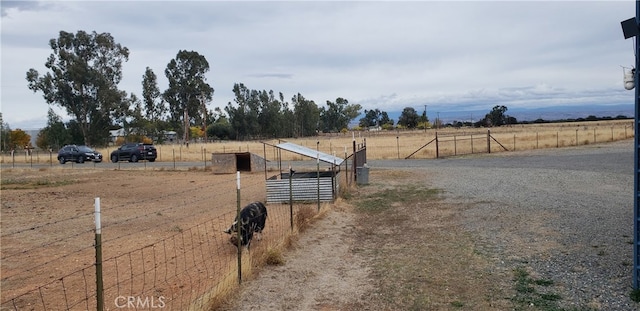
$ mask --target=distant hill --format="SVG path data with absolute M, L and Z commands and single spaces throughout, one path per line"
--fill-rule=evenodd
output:
M 585 118 L 592 115 L 598 117 L 610 117 L 614 118 L 621 115 L 633 118 L 635 113 L 633 104 L 627 105 L 603 105 L 581 106 L 565 106 L 534 108 L 508 108 L 506 114 L 516 118 L 519 122 L 524 121 L 533 121 L 539 119 L 550 121 L 566 119 L 572 119 Z M 455 121 L 471 121 L 476 122 L 490 112 L 492 108 L 484 110 L 471 110 L 449 111 L 439 113 L 441 120 L 445 123 L 451 123 Z M 436 108 L 432 108 L 427 111 L 428 118 L 432 123 L 437 117 L 438 113 Z M 402 112 L 400 111 L 387 111 L 390 118 L 397 122 Z M 357 126 L 359 121 L 364 115 L 362 114 L 349 125 L 352 126 Z M 422 110 L 417 112 L 422 115 Z

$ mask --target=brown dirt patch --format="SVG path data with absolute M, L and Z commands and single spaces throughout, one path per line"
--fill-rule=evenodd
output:
M 491 266 L 490 260 L 477 252 L 472 239 L 459 224 L 460 215 L 467 207 L 443 203 L 438 196 L 422 196 L 421 191 L 428 190 L 424 185 L 426 176 L 412 172 L 377 170 L 371 172 L 372 184 L 355 189 L 350 200 L 338 204 L 336 209 L 320 220 L 295 243 L 295 249 L 287 254 L 285 265 L 265 268 L 259 276 L 243 285 L 241 290 L 223 310 L 480 310 L 510 310 L 509 296 L 511 272 L 498 270 Z M 362 208 L 362 202 L 369 202 L 372 207 L 387 194 L 392 200 L 392 204 L 381 203 L 380 210 Z M 400 198 L 394 196 L 398 191 Z
M 488 258 L 478 252 L 473 239 L 460 225 L 460 216 L 469 206 L 446 204 L 426 184 L 427 175 L 394 170 L 371 170 L 371 184 L 353 189 L 349 199 L 339 201 L 294 239 L 293 248 L 284 253 L 284 264 L 256 269 L 257 274 L 246 279 L 237 293 L 220 310 L 501 310 L 510 309 L 511 272 L 496 269 Z M 51 281 L 93 263 L 93 203 L 95 197 L 102 197 L 104 240 L 115 247 L 105 248 L 105 259 L 129 252 L 217 217 L 220 223 L 206 228 L 226 226 L 231 221 L 235 205 L 235 177 L 199 171 L 138 171 L 74 170 L 56 171 L 8 170 L 2 172 L 2 282 L 3 300 Z M 248 187 L 242 193 L 247 202 L 265 196 L 261 174 L 245 178 Z M 233 260 L 235 249 L 227 243 L 213 265 Z M 274 222 L 270 212 L 265 245 L 270 245 L 269 233 L 287 225 L 288 221 Z M 176 281 L 155 290 L 164 295 L 183 290 Z M 191 230 L 188 235 L 208 235 L 219 229 Z M 72 290 L 84 292 L 83 284 L 65 284 Z M 363 201 L 372 206 L 379 203 L 381 210 L 363 208 Z M 189 264 L 176 265 L 171 268 L 186 268 Z M 219 273 L 215 271 L 194 271 L 194 273 Z M 184 244 L 183 249 L 193 246 Z
M 191 275 L 195 273 L 216 275 L 216 265 L 236 251 L 221 231 L 233 221 L 236 208 L 236 175 L 216 175 L 202 170 L 178 171 L 146 170 L 64 169 L 2 169 L 2 234 L 2 302 L 7 301 L 26 292 L 35 291 L 35 295 L 28 295 L 17 301 L 26 305 L 37 306 L 46 305 L 48 309 L 57 309 L 75 303 L 62 301 L 65 294 L 69 300 L 81 299 L 95 291 L 94 265 L 95 261 L 94 199 L 101 198 L 103 258 L 105 273 L 105 288 L 111 286 L 114 294 L 147 290 L 164 276 L 165 283 L 157 294 L 174 298 L 174 285 L 184 291 L 176 275 Z M 263 174 L 242 174 L 242 205 L 255 200 L 264 200 L 265 194 Z M 113 307 L 114 297 L 105 297 L 105 306 Z M 272 222 L 270 229 L 273 233 L 280 224 Z M 93 304 L 80 302 L 79 307 Z

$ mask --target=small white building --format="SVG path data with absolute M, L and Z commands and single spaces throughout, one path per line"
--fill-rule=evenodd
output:
M 110 139 L 112 143 L 115 143 L 118 138 L 120 137 L 124 137 L 125 135 L 125 133 L 124 128 L 122 128 L 115 130 L 111 130 L 109 131 L 110 135 Z

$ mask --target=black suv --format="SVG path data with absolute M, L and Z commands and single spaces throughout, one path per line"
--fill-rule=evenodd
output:
M 87 146 L 81 145 L 66 145 L 58 151 L 58 155 L 57 158 L 60 164 L 64 164 L 68 161 L 74 161 L 78 163 L 82 163 L 86 161 L 101 162 L 103 157 L 101 153 L 98 152 Z
M 111 162 L 115 163 L 119 161 L 127 160 L 130 162 L 137 162 L 140 160 L 147 160 L 150 162 L 154 162 L 157 157 L 157 151 L 153 144 L 137 143 L 127 143 L 112 152 L 110 156 Z

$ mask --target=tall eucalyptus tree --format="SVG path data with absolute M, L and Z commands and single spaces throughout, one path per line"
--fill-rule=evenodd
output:
M 42 92 L 45 100 L 48 104 L 61 106 L 77 123 L 85 144 L 90 145 L 103 145 L 108 141 L 109 135 L 108 129 L 112 125 L 113 121 L 121 118 L 127 113 L 130 100 L 125 92 L 119 90 L 117 86 L 122 78 L 122 64 L 129 58 L 129 50 L 117 43 L 109 33 L 102 33 L 79 31 L 75 34 L 61 30 L 57 39 L 50 39 L 49 45 L 53 51 L 45 63 L 48 72 L 42 75 L 35 69 L 31 68 L 26 74 L 29 89 L 35 92 Z

